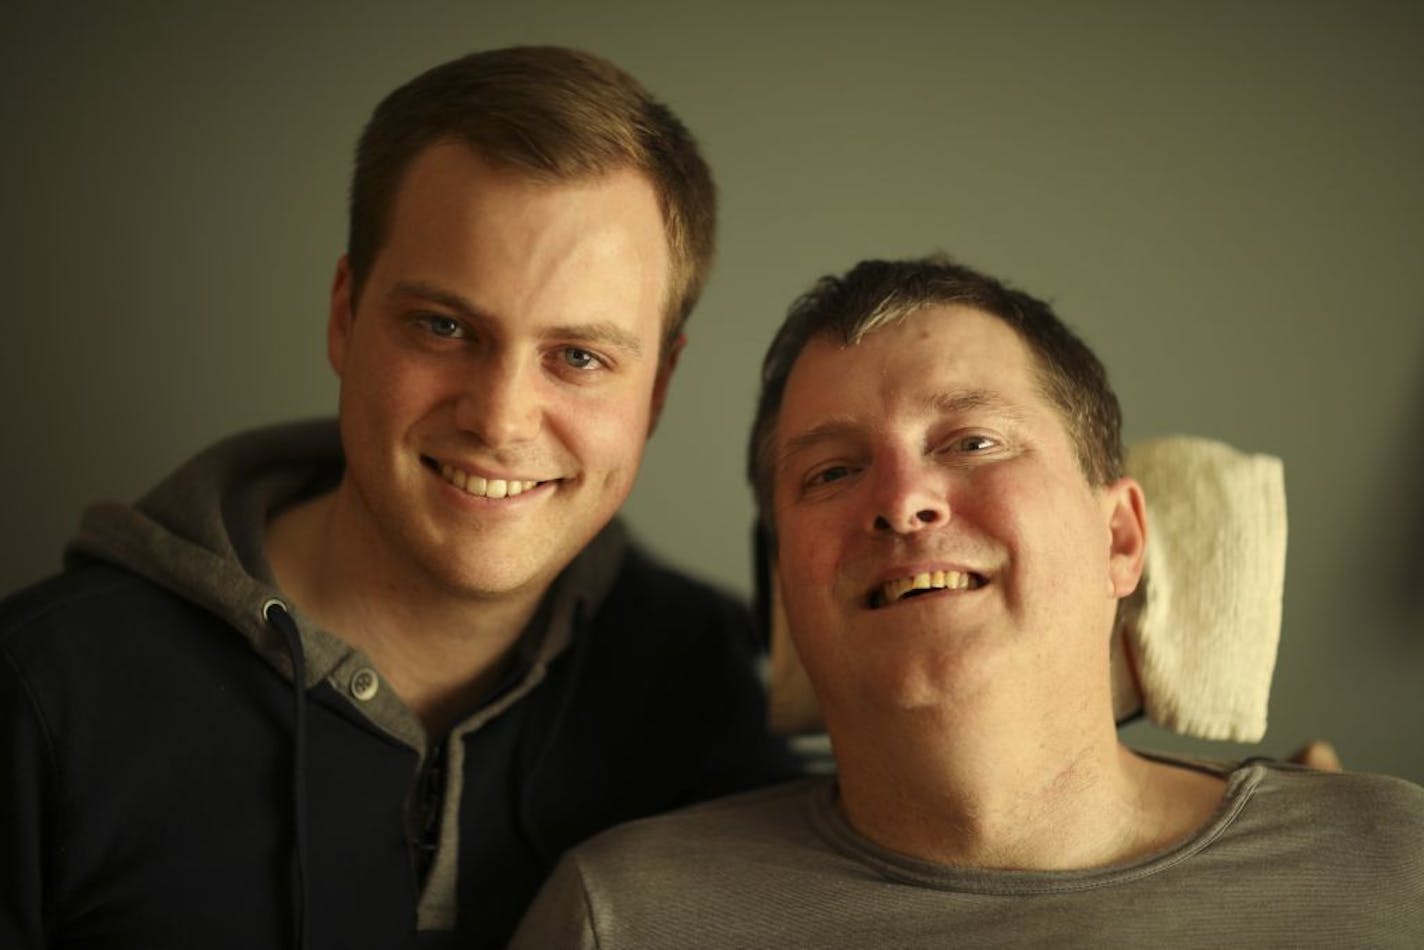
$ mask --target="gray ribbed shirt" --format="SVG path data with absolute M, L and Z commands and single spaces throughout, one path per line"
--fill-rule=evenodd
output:
M 749 948 L 754 947 L 891 948 L 964 946 L 1424 947 L 1424 789 L 1403 780 L 1373 775 L 1319 772 L 1255 761 L 1230 770 L 1222 803 L 1204 827 L 1168 849 L 1114 866 L 1067 872 L 989 871 L 928 863 L 880 848 L 849 828 L 836 807 L 834 779 L 803 780 L 626 825 L 600 835 L 566 855 L 525 918 L 511 948 Z

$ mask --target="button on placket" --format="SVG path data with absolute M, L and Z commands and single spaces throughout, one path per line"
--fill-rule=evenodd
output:
M 353 674 L 350 680 L 349 686 L 351 694 L 355 699 L 361 702 L 366 702 L 375 697 L 379 690 L 379 679 L 375 671 L 368 667 L 362 667 Z

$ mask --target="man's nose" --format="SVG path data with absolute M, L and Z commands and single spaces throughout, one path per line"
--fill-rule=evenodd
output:
M 913 533 L 948 521 L 951 513 L 948 498 L 948 488 L 944 475 L 921 458 L 896 458 L 883 461 L 877 474 L 869 527 L 873 533 Z
M 458 427 L 475 435 L 488 447 L 497 449 L 504 446 L 532 439 L 538 432 L 542 412 L 538 387 L 537 367 L 529 366 L 512 354 L 492 355 L 470 373 L 456 402 L 455 421 Z

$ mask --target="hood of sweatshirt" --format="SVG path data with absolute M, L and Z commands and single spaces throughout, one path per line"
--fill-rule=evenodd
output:
M 133 505 L 110 501 L 92 505 L 83 513 L 79 532 L 64 552 L 67 565 L 91 558 L 122 566 L 223 618 L 287 677 L 292 667 L 280 634 L 264 619 L 262 607 L 267 600 L 280 597 L 263 552 L 264 523 L 273 511 L 336 487 L 344 465 L 335 421 L 321 420 L 250 431 L 226 438 L 187 461 Z M 302 630 L 310 682 L 319 680 L 324 637 Z
M 374 726 L 414 749 L 423 764 L 434 740 L 392 689 L 369 689 L 380 675 L 362 653 L 308 619 L 279 592 L 264 550 L 265 524 L 277 511 L 336 488 L 344 467 L 336 419 L 324 419 L 253 430 L 227 438 L 189 460 L 135 504 L 103 503 L 88 508 L 64 556 L 68 565 L 96 559 L 124 567 L 217 615 L 238 631 L 279 674 L 293 681 L 296 708 L 293 732 L 294 885 L 294 945 L 307 947 L 305 774 L 306 770 L 305 691 L 324 679 Z M 461 799 L 463 736 L 502 712 L 542 682 L 548 664 L 571 644 L 579 618 L 594 614 L 621 570 L 627 543 L 626 532 L 615 519 L 559 575 L 517 643 L 519 681 L 455 725 L 444 739 L 448 757 L 440 838 L 419 899 L 417 918 L 420 929 L 448 929 L 456 918 L 459 824 L 454 815 Z
M 97 503 L 84 511 L 79 532 L 66 549 L 66 563 L 95 559 L 123 566 L 226 620 L 284 677 L 291 678 L 292 658 L 283 636 L 264 616 L 264 607 L 271 599 L 281 600 L 296 623 L 305 660 L 304 689 L 328 678 L 343 682 L 346 673 L 364 669 L 368 661 L 344 641 L 321 628 L 286 601 L 278 589 L 264 551 L 265 525 L 275 512 L 335 488 L 345 467 L 336 419 L 319 419 L 251 430 L 224 439 L 191 458 L 133 505 L 114 502 Z M 565 649 L 572 638 L 575 612 L 591 613 L 600 603 L 617 574 L 627 542 L 625 529 L 615 520 L 559 576 L 518 646 L 522 660 L 536 671 Z M 407 709 L 393 695 L 361 707 L 380 727 L 421 750 L 425 737 Z

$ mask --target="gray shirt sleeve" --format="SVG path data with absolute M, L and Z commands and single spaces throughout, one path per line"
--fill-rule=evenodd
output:
M 593 927 L 590 904 L 578 863 L 571 855 L 564 855 L 524 917 L 509 945 L 509 950 L 547 950 L 551 948 L 574 948 L 578 950 L 593 950 L 599 945 Z

